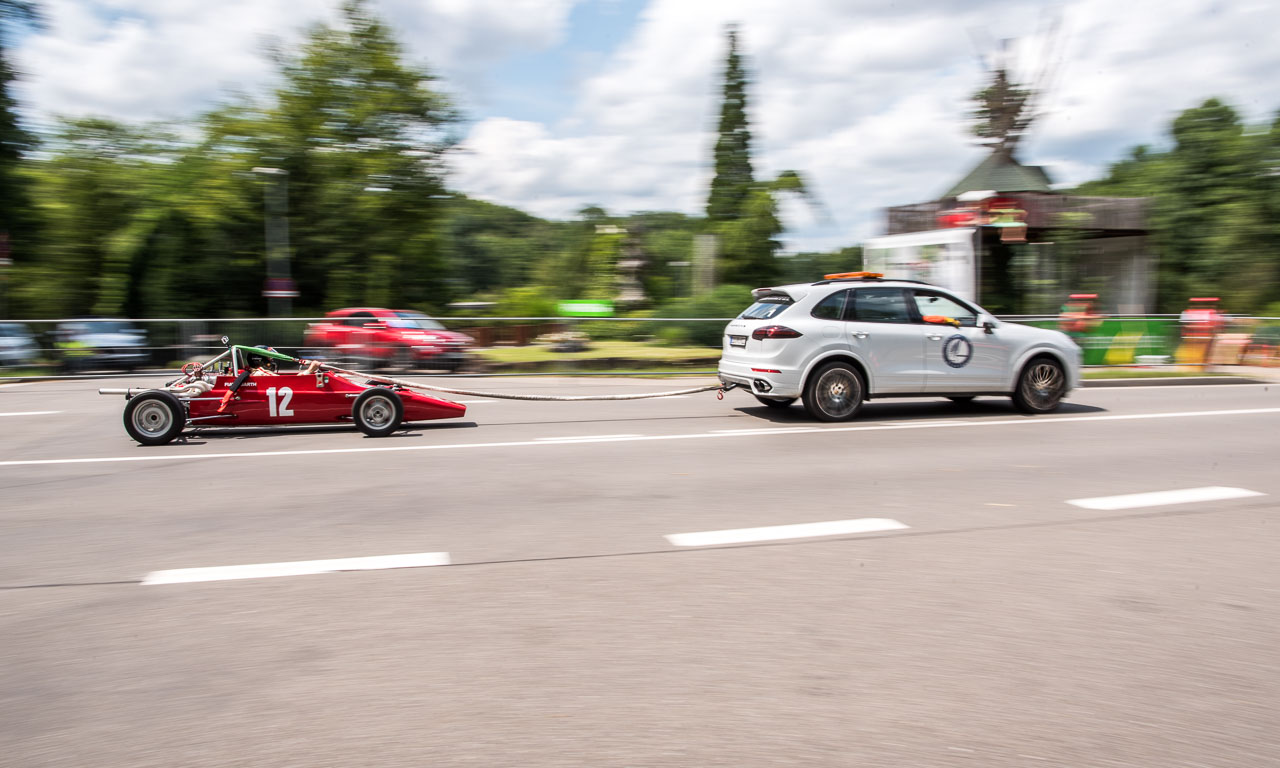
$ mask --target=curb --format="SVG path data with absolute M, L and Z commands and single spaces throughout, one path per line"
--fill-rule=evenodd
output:
M 1263 384 L 1274 383 L 1266 380 L 1250 377 L 1225 375 L 1227 376 L 1203 376 L 1132 378 L 1090 379 L 1082 380 L 1080 388 L 1101 387 L 1175 386 L 1223 385 L 1234 384 Z

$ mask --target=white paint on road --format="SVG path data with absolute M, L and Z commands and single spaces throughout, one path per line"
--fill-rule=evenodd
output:
M 570 440 L 525 440 L 465 443 L 261 451 L 206 453 L 177 453 L 163 447 L 150 449 L 144 455 L 0 461 L 0 467 L 46 465 L 165 461 L 182 461 L 230 458 L 259 458 L 316 455 L 517 448 L 538 446 L 573 445 L 595 442 L 631 442 L 733 438 L 759 436 L 760 432 L 712 432 L 621 437 L 595 437 Z M 898 423 L 843 427 L 823 427 L 767 430 L 766 434 L 829 434 L 854 432 L 916 430 L 1006 426 L 1044 426 L 1062 424 L 1085 424 L 1098 422 L 1272 414 L 1280 413 L 1280 408 L 1238 409 L 1093 416 L 1053 417 L 1023 417 L 1011 419 L 989 419 Z
M 565 442 L 596 442 L 614 440 L 638 438 L 643 436 L 636 434 L 616 434 L 612 435 L 596 435 L 562 436 L 534 438 L 538 441 Z
M 27 416 L 48 415 L 61 413 L 61 411 L 26 411 L 24 412 L 4 412 L 0 413 L 0 417 L 23 416 Z
M 1195 488 L 1068 500 L 1068 504 L 1087 509 L 1105 511 L 1234 499 L 1261 496 L 1266 494 L 1242 488 L 1226 487 L 1202 487 Z
M 351 571 L 392 569 L 450 565 L 449 553 L 441 552 L 421 553 L 304 561 L 164 570 L 152 572 L 143 580 L 142 585 L 156 585 L 306 575 Z
M 712 434 L 731 435 L 750 435 L 807 432 L 821 431 L 820 427 L 763 427 L 761 428 L 717 430 L 712 430 Z
M 868 533 L 905 529 L 910 527 L 896 520 L 879 518 L 864 518 L 822 522 L 675 534 L 664 536 L 673 546 L 696 547 L 779 540 Z

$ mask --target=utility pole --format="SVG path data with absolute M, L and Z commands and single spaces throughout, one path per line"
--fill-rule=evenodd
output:
M 287 210 L 287 194 L 288 172 L 283 169 L 267 167 L 254 167 L 251 172 L 271 177 L 273 182 L 264 186 L 264 225 L 267 254 L 267 282 L 262 294 L 269 299 L 269 315 L 275 317 L 286 317 L 291 315 L 291 299 L 299 295 L 290 276 Z

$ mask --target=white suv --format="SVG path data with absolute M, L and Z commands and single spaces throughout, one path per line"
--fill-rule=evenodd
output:
M 755 289 L 753 304 L 726 327 L 718 376 L 724 384 L 749 389 L 762 404 L 784 409 L 800 397 L 811 416 L 827 422 L 853 418 L 865 400 L 878 397 L 937 396 L 964 403 L 979 395 L 1009 395 L 1020 410 L 1029 413 L 1051 412 L 1079 381 L 1082 352 L 1066 334 L 1003 321 L 938 287 L 916 281 L 884 279 L 871 273 L 851 273 L 812 283 Z

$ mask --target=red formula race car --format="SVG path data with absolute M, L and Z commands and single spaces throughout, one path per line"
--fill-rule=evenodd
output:
M 131 437 L 145 445 L 162 445 L 175 439 L 188 427 L 209 425 L 218 427 L 353 423 L 368 436 L 377 437 L 392 434 L 402 423 L 461 417 L 467 412 L 464 405 L 406 389 L 402 386 L 358 382 L 351 376 L 334 372 L 312 363 L 290 373 L 278 369 L 303 362 L 270 349 L 236 345 L 207 363 L 190 363 L 183 367 L 183 376 L 158 389 L 99 389 L 102 394 L 125 394 L 124 427 Z

